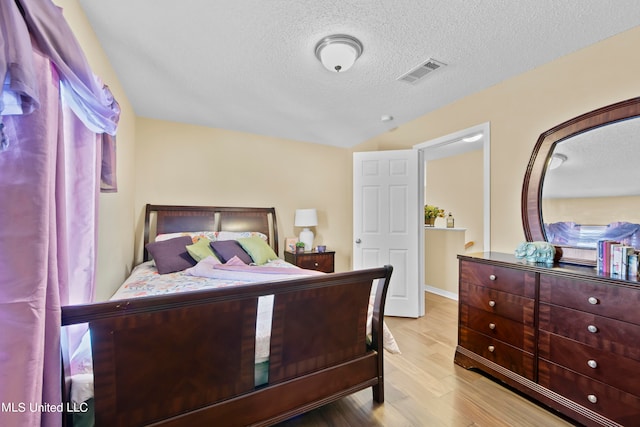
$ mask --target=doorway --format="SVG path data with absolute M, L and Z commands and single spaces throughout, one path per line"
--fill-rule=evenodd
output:
M 483 230 L 475 230 L 476 233 L 480 233 L 482 242 L 474 242 L 474 252 L 490 251 L 490 149 L 490 123 L 486 122 L 466 129 L 415 145 L 413 148 L 419 150 L 421 159 L 420 181 L 427 185 L 427 163 L 432 160 L 437 160 L 459 155 L 461 159 L 478 150 L 482 150 L 480 160 L 482 164 L 481 179 L 482 183 L 474 183 L 482 192 L 482 207 L 481 211 L 482 219 L 475 228 L 479 227 Z M 455 275 L 455 287 L 450 283 L 452 279 L 448 280 L 449 285 L 433 287 L 425 283 L 424 287 L 425 291 L 435 293 L 454 300 L 458 300 L 457 283 L 457 260 L 453 260 L 447 268 L 454 270 L 449 276 Z M 425 230 L 423 227 L 420 242 L 420 277 L 425 279 Z M 420 205 L 425 205 L 425 191 L 421 191 Z M 465 227 L 464 223 L 458 222 L 455 226 Z M 441 224 L 443 227 L 445 219 L 440 218 Z M 442 176 L 442 179 L 447 179 L 447 176 Z M 446 205 L 440 207 L 447 209 Z

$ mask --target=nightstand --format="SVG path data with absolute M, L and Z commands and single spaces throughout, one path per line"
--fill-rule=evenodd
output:
M 335 253 L 334 251 L 318 252 L 313 251 L 300 253 L 296 253 L 285 251 L 285 261 L 295 265 L 301 268 L 315 270 L 330 273 L 334 272 L 334 257 Z

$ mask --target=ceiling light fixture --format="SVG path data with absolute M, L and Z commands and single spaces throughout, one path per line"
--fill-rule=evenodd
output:
M 343 72 L 352 67 L 358 57 L 362 54 L 363 48 L 361 42 L 352 36 L 344 35 L 333 35 L 324 38 L 316 45 L 315 54 L 324 67 L 333 72 Z
M 562 165 L 568 158 L 567 156 L 559 153 L 553 153 L 549 161 L 549 165 L 548 166 L 550 170 L 556 169 Z
M 482 133 L 479 133 L 471 136 L 462 138 L 463 141 L 466 142 L 475 142 L 481 139 L 483 135 Z

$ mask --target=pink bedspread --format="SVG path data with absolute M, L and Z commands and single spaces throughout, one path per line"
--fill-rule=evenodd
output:
M 291 264 L 273 261 L 269 264 L 261 266 L 251 265 L 247 265 L 235 257 L 223 265 L 213 257 L 209 257 L 202 260 L 194 267 L 184 270 L 186 275 L 216 279 L 250 282 L 261 282 L 292 279 L 299 278 L 304 276 L 321 275 L 326 273 L 300 268 Z

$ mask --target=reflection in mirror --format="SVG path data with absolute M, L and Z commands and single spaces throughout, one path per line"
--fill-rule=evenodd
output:
M 560 262 L 574 263 L 584 265 L 596 265 L 596 248 L 598 239 L 609 239 L 609 233 L 616 233 L 610 238 L 620 240 L 640 249 L 637 227 L 640 222 L 640 179 L 638 168 L 640 161 L 640 96 L 600 108 L 566 121 L 541 134 L 535 145 L 524 177 L 521 202 L 523 227 L 526 241 L 548 241 L 554 243 L 558 249 L 557 256 Z
M 542 186 L 541 214 L 547 240 L 554 244 L 596 249 L 598 240 L 609 239 L 640 249 L 640 151 L 640 117 L 603 126 L 571 137 L 557 143 L 553 149 Z

